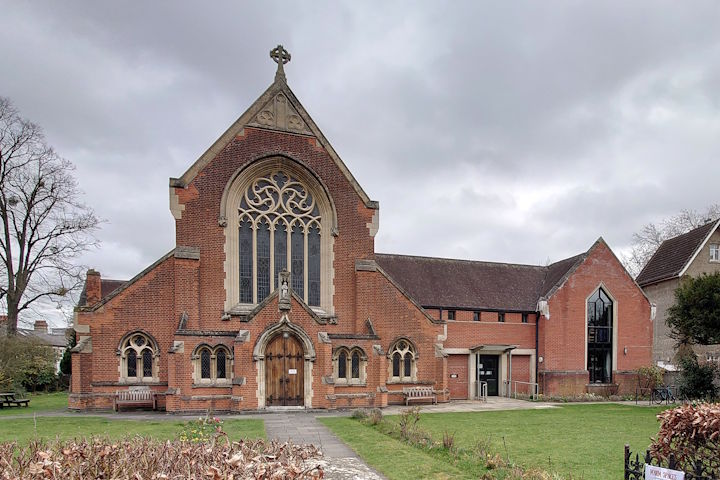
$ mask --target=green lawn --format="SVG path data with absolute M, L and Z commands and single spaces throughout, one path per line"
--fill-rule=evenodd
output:
M 26 442 L 37 437 L 48 439 L 68 439 L 101 435 L 116 438 L 132 435 L 148 436 L 159 439 L 175 439 L 185 423 L 179 420 L 135 420 L 111 419 L 84 415 L 79 413 L 68 416 L 41 416 L 49 412 L 67 410 L 67 392 L 32 395 L 28 397 L 31 401 L 28 408 L 0 408 L 0 442 L 11 441 Z M 235 420 L 224 421 L 223 429 L 229 436 L 231 440 L 242 438 L 265 438 L 264 424 L 262 420 L 247 419 Z M 2 419 L 5 415 L 30 415 L 26 418 Z
M 68 396 L 67 392 L 56 392 L 54 393 L 38 394 L 32 395 L 30 394 L 26 397 L 30 399 L 28 407 L 7 407 L 0 409 L 0 417 L 9 415 L 30 414 L 42 412 L 67 410 L 68 404 Z
M 591 405 L 569 405 L 551 409 L 465 413 L 423 414 L 418 426 L 429 431 L 440 441 L 444 432 L 454 433 L 456 446 L 471 448 L 481 441 L 489 440 L 496 452 L 516 463 L 589 480 L 603 480 L 623 477 L 623 447 L 628 442 L 633 450 L 642 451 L 649 445 L 651 436 L 657 433 L 659 424 L 654 415 L 663 409 L 612 404 L 595 404 Z M 358 431 L 372 430 L 357 423 L 357 428 L 349 429 L 347 422 L 354 422 L 348 419 L 329 418 L 322 421 L 352 446 L 365 459 L 392 479 L 407 478 L 401 473 L 386 469 L 398 461 L 394 452 L 367 446 Z M 398 417 L 388 417 L 393 422 Z M 415 467 L 423 470 L 422 464 Z M 451 478 L 458 478 L 448 472 Z
M 119 438 L 136 435 L 146 436 L 158 439 L 171 439 L 176 438 L 185 422 L 170 420 L 120 420 L 78 415 L 77 416 L 63 417 L 43 417 L 0 420 L 0 442 L 9 441 L 16 441 L 24 443 L 37 437 L 48 439 L 69 439 L 93 436 L 107 436 L 111 438 Z M 228 435 L 231 440 L 243 438 L 265 438 L 264 424 L 262 420 L 248 419 L 241 420 L 224 420 L 223 429 Z

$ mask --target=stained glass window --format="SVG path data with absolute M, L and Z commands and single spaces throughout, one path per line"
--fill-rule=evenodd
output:
M 226 371 L 226 354 L 224 348 L 218 348 L 216 356 L 216 366 L 217 378 L 223 379 L 227 378 Z
M 344 350 L 339 354 L 338 359 L 338 377 L 343 379 L 347 377 L 347 355 Z
M 259 302 L 270 294 L 270 231 L 268 223 L 262 222 L 257 227 L 256 237 L 257 247 L 257 296 Z
M 241 221 L 239 229 L 239 274 L 240 302 L 245 303 L 253 303 L 253 268 L 252 239 L 253 233 L 250 221 Z
M 278 285 L 279 272 L 287 268 L 291 273 L 291 288 L 311 306 L 321 306 L 322 278 L 321 263 L 322 239 L 320 209 L 315 199 L 301 182 L 281 170 L 277 170 L 253 181 L 244 193 L 238 207 L 239 299 L 241 303 L 257 303 L 263 301 Z M 253 266 L 255 274 L 253 279 Z
M 206 379 L 211 379 L 211 355 L 209 350 L 206 348 L 201 351 L 200 360 L 201 378 Z
M 357 379 L 361 378 L 360 377 L 360 357 L 359 353 L 356 351 L 352 353 L 351 368 L 351 372 L 352 378 Z
M 135 350 L 130 350 L 127 354 L 127 377 L 136 377 L 137 373 L 137 355 Z
M 153 357 L 152 350 L 146 349 L 142 351 L 143 367 L 143 377 L 153 377 L 153 363 L 152 365 Z

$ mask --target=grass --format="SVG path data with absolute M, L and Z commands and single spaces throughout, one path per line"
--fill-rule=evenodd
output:
M 137 435 L 163 440 L 176 438 L 186 422 L 169 420 L 119 420 L 78 415 L 77 417 L 43 417 L 0 420 L 0 442 L 13 441 L 23 444 L 35 438 L 42 438 L 50 440 L 58 438 L 65 440 L 83 437 L 98 436 L 104 436 L 114 439 Z M 223 429 L 232 441 L 241 438 L 265 438 L 264 424 L 262 420 L 248 419 L 241 420 L 224 420 Z
M 27 394 L 30 401 L 27 408 L 23 407 L 7 407 L 0 409 L 0 417 L 5 416 L 12 415 L 29 414 L 52 411 L 58 411 L 67 410 L 68 402 L 68 396 L 67 392 L 53 392 L 55 393 L 32 394 Z
M 650 442 L 650 437 L 657 433 L 659 424 L 655 416 L 662 408 L 638 407 L 614 404 L 594 404 L 590 405 L 569 405 L 553 409 L 525 410 L 467 413 L 422 414 L 419 424 L 420 428 L 430 431 L 437 441 L 441 440 L 444 432 L 454 433 L 456 447 L 472 448 L 479 442 L 489 441 L 493 449 L 503 457 L 515 463 L 588 480 L 604 480 L 610 478 L 623 478 L 623 449 L 625 443 L 629 443 L 633 451 L 643 452 Z M 348 427 L 341 419 L 323 419 L 333 431 L 349 443 L 366 461 L 385 473 L 391 479 L 407 478 L 402 471 L 384 470 L 398 460 L 394 452 L 381 449 L 373 454 L 366 457 L 364 441 L 357 441 L 358 434 L 346 435 L 341 431 Z M 355 421 L 357 430 L 374 430 Z M 387 417 L 391 421 L 397 421 L 397 417 Z M 423 471 L 422 466 L 415 467 Z
M 458 467 L 390 437 L 372 428 L 363 425 L 359 421 L 344 417 L 322 417 L 318 420 L 326 425 L 340 438 L 348 444 L 369 464 L 392 480 L 443 479 L 477 478 L 477 475 L 472 475 Z
M 67 409 L 68 396 L 66 392 L 31 395 L 29 407 L 0 409 L 0 442 L 15 441 L 23 444 L 35 438 L 54 439 L 69 439 L 93 436 L 105 436 L 115 439 L 135 435 L 145 436 L 163 440 L 176 438 L 186 422 L 178 420 L 134 420 L 110 419 L 79 414 L 70 416 L 42 416 L 48 412 L 63 411 Z M 231 440 L 242 438 L 265 438 L 264 422 L 262 420 L 246 419 L 236 420 L 224 420 L 223 429 Z M 25 418 L 2 419 L 9 415 L 31 415 Z

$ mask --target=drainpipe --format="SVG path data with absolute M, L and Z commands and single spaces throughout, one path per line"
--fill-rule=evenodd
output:
M 535 378 L 537 383 L 539 384 L 539 327 L 540 313 L 536 311 L 536 315 L 535 348 L 535 370 L 536 374 Z

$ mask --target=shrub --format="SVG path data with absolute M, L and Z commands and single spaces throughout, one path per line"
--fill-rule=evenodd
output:
M 28 390 L 34 391 L 53 386 L 56 380 L 55 369 L 56 356 L 52 348 L 39 342 L 37 339 L 25 337 L 18 335 L 9 337 L 2 335 L 0 339 L 0 373 L 2 377 L 6 378 L 5 382 L 8 389 L 17 391 Z
M 314 463 L 321 455 L 313 445 L 300 446 L 284 443 L 259 441 L 222 442 L 211 445 L 199 443 L 163 441 L 135 437 L 131 439 L 113 442 L 103 439 L 95 439 L 48 443 L 33 440 L 26 448 L 14 443 L 0 443 L 0 478 L 45 479 L 63 479 L 70 478 L 80 480 L 101 478 L 114 479 L 160 479 L 193 478 L 197 479 L 248 478 L 290 478 L 321 479 L 324 474 L 322 467 Z
M 718 370 L 717 366 L 711 363 L 699 364 L 697 358 L 692 352 L 680 358 L 681 375 L 679 380 L 678 391 L 680 396 L 686 398 L 695 399 L 699 398 L 712 399 L 717 396 L 717 388 L 714 383 L 714 379 L 718 376 Z
M 371 409 L 367 416 L 367 422 L 371 425 L 376 425 L 383 421 L 383 415 L 381 410 L 377 409 Z
M 449 450 L 453 448 L 455 443 L 455 433 L 449 433 L 446 429 L 443 434 L 442 445 L 443 443 L 443 448 L 447 449 Z
M 367 418 L 368 414 L 367 413 L 364 409 L 354 409 L 351 414 L 351 418 L 358 420 L 362 420 L 366 418 Z
M 663 384 L 663 369 L 657 366 L 651 365 L 649 366 L 643 366 L 638 368 L 637 371 L 638 381 L 641 386 L 651 389 L 655 388 Z
M 207 442 L 211 440 L 215 440 L 218 436 L 224 436 L 225 434 L 222 430 L 223 421 L 217 417 L 211 417 L 208 413 L 205 417 L 201 417 L 196 420 L 187 422 L 180 433 L 178 437 L 180 441 L 187 441 L 195 443 L 202 442 Z
M 402 411 L 398 423 L 400 429 L 400 433 L 403 438 L 407 440 L 410 440 L 417 428 L 417 424 L 420 418 L 420 407 L 412 407 L 412 408 Z
M 656 416 L 662 421 L 660 429 L 650 448 L 651 453 L 655 456 L 665 460 L 672 454 L 681 465 L 695 465 L 696 461 L 700 461 L 705 468 L 716 469 L 716 474 L 720 472 L 720 404 L 700 404 L 696 405 L 688 404 L 672 409 L 664 411 Z

